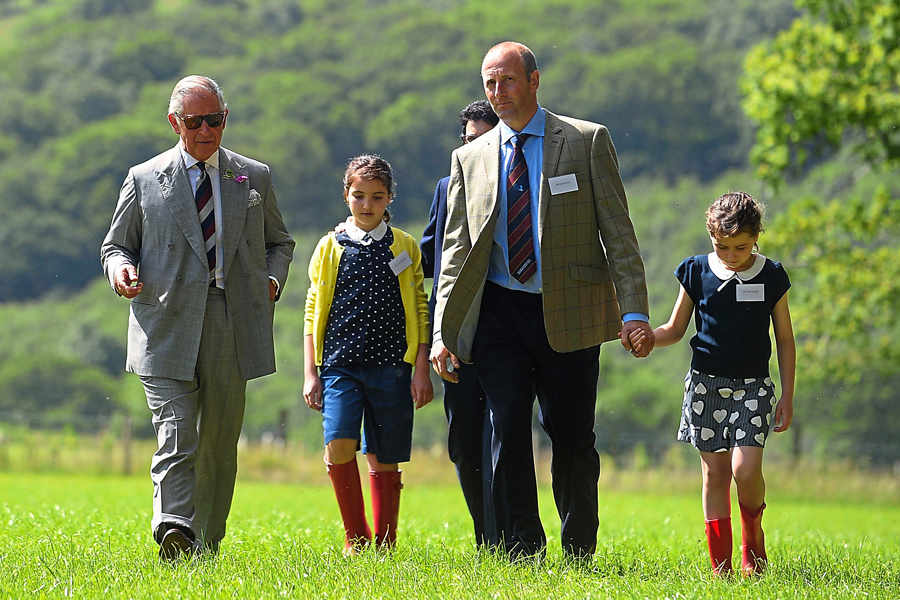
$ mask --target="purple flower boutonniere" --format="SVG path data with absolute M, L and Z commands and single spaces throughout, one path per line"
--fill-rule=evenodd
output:
M 223 174 L 225 179 L 233 179 L 237 183 L 242 183 L 248 180 L 248 177 L 245 175 L 235 175 L 231 169 L 225 169 Z

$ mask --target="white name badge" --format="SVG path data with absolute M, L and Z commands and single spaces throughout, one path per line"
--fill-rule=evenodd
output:
M 550 189 L 552 195 L 556 195 L 569 192 L 575 191 L 579 190 L 576 177 L 574 173 L 549 178 L 548 182 Z
M 765 284 L 738 284 L 736 287 L 737 302 L 763 302 L 765 298 L 764 290 Z
M 394 275 L 397 276 L 408 267 L 412 265 L 412 261 L 407 251 L 404 251 L 389 262 L 389 266 Z

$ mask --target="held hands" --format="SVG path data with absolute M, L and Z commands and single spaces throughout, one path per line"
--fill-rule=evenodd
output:
M 459 383 L 459 377 L 456 371 L 460 367 L 460 363 L 456 356 L 451 353 L 442 343 L 436 341 L 431 350 L 430 361 L 435 372 L 443 379 L 450 382 L 455 383 Z
M 141 292 L 143 287 L 143 283 L 139 281 L 137 271 L 134 265 L 125 263 L 117 267 L 114 276 L 114 286 L 117 293 L 129 299 L 133 298 Z
M 618 334 L 623 347 L 637 358 L 643 358 L 648 356 L 655 346 L 655 336 L 653 331 L 647 322 L 635 320 L 624 323 L 622 329 Z

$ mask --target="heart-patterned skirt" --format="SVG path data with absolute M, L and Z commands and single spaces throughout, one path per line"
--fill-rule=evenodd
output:
M 715 376 L 690 369 L 684 378 L 684 396 L 681 419 L 677 439 L 691 444 L 703 452 L 726 452 L 736 446 L 753 446 L 764 447 L 769 432 L 777 401 L 774 384 L 770 377 L 736 378 Z

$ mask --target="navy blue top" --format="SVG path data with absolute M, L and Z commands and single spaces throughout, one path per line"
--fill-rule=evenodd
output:
M 394 238 L 389 226 L 384 236 L 377 241 L 367 236 L 362 242 L 355 241 L 343 232 L 335 235 L 335 239 L 343 248 L 323 343 L 323 366 L 365 366 L 402 365 L 406 347 L 405 315 L 397 276 L 393 274 L 388 264 L 394 257 L 390 247 Z
M 714 272 L 708 255 L 698 255 L 686 259 L 675 269 L 675 276 L 694 302 L 696 334 L 690 341 L 693 352 L 691 368 L 707 374 L 738 378 L 768 376 L 771 351 L 769 325 L 773 308 L 791 285 L 783 265 L 761 256 L 756 259 L 765 261 L 760 271 L 749 279 L 737 279 L 748 274 L 737 272 L 737 278 L 728 280 L 730 273 L 721 278 Z M 739 283 L 764 285 L 764 297 L 762 301 L 750 302 L 738 302 L 736 289 Z M 719 275 L 724 275 L 723 269 L 719 268 Z M 757 270 L 751 267 L 750 272 Z

